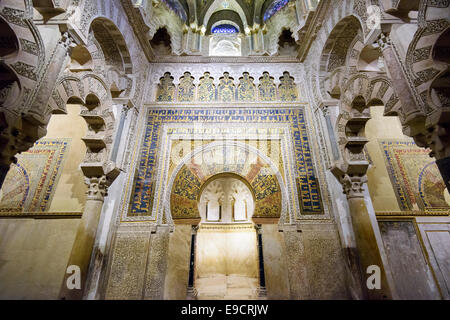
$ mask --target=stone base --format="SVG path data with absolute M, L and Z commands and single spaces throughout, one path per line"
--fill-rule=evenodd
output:
M 186 300 L 197 300 L 198 293 L 195 287 L 188 287 L 187 291 L 187 295 Z
M 258 289 L 256 291 L 256 295 L 258 298 L 258 300 L 267 300 L 267 289 L 264 287 L 258 287 Z

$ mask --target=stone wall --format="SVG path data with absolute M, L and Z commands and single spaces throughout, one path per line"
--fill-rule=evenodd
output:
M 67 262 L 74 239 L 79 219 L 37 219 L 25 219 L 0 219 L 0 232 L 1 236 L 0 245 L 0 299 L 57 299 Z

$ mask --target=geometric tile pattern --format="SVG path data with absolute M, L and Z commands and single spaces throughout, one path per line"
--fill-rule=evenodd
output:
M 399 140 L 379 140 L 390 179 L 392 184 L 401 210 L 425 210 L 450 209 L 444 198 L 445 185 L 442 179 L 438 168 L 434 159 L 429 157 L 429 150 L 417 147 L 415 143 L 411 141 Z
M 17 156 L 18 163 L 11 165 L 11 168 L 7 175 L 0 194 L 0 212 L 6 213 L 35 212 L 45 212 L 49 207 L 61 173 L 65 159 L 69 149 L 70 139 L 41 139 L 29 150 Z

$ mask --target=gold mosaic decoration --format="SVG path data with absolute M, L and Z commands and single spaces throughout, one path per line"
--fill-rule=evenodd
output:
M 277 99 L 277 93 L 276 86 L 274 83 L 274 78 L 270 76 L 268 72 L 264 72 L 262 77 L 260 78 L 259 93 L 259 97 L 261 101 L 276 101 Z
M 214 78 L 210 77 L 210 73 L 206 72 L 202 78 L 200 79 L 200 83 L 198 87 L 198 100 L 204 102 L 210 102 L 215 100 L 216 91 L 214 83 Z
M 180 83 L 178 87 L 178 101 L 183 102 L 189 102 L 194 101 L 195 97 L 195 90 L 194 79 L 189 72 L 185 72 L 183 76 L 183 77 L 180 78 Z
M 256 100 L 256 89 L 254 83 L 253 84 L 254 79 L 250 76 L 246 71 L 240 79 L 240 83 L 238 87 L 238 100 L 242 102 L 251 102 Z
M 219 101 L 226 102 L 232 102 L 234 101 L 235 93 L 234 79 L 229 77 L 229 73 L 225 72 L 224 77 L 220 78 L 220 82 L 218 88 L 218 97 Z
M 163 75 L 165 76 L 160 79 L 160 84 L 158 84 L 157 97 L 156 101 L 161 102 L 168 102 L 175 101 L 175 96 L 176 88 L 174 84 L 173 83 L 174 78 L 168 72 Z
M 294 81 L 294 78 L 290 76 L 288 72 L 284 72 L 283 77 L 280 78 L 280 82 L 281 82 L 278 89 L 280 100 L 284 102 L 294 101 L 298 100 L 298 91 Z

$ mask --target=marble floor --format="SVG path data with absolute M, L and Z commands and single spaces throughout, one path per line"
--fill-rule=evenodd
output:
M 250 300 L 257 299 L 257 295 L 258 279 L 237 275 L 229 275 L 218 274 L 196 279 L 195 284 L 198 293 L 197 300 Z

